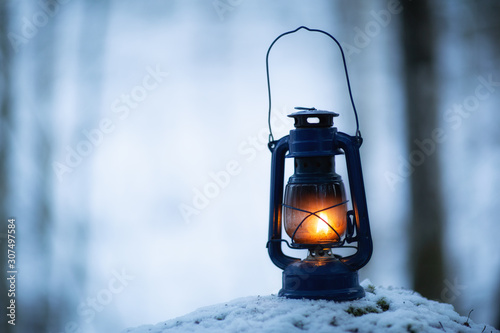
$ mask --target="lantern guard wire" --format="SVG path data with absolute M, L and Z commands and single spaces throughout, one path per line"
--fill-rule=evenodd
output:
M 318 32 L 328 36 L 337 44 L 342 55 L 343 65 L 345 73 L 348 90 L 355 117 L 356 125 L 356 136 L 357 140 L 361 143 L 362 139 L 361 133 L 359 129 L 359 122 L 357 112 L 353 98 L 346 62 L 345 55 L 341 45 L 337 39 L 330 34 L 322 30 L 316 29 L 312 29 L 304 26 L 300 26 L 294 30 L 289 31 L 284 33 L 280 35 L 273 41 L 268 49 L 266 56 L 266 71 L 268 91 L 268 106 L 269 104 L 268 115 L 269 139 L 268 146 L 271 151 L 273 150 L 276 144 L 272 131 L 271 120 L 271 109 L 272 105 L 271 98 L 271 92 L 269 70 L 269 55 L 271 50 L 274 45 L 278 40 L 286 35 L 294 33 L 302 29 L 312 32 Z
M 292 235 L 291 239 L 293 244 L 296 233 L 298 230 L 302 225 L 310 216 L 314 216 L 318 218 L 322 221 L 327 224 L 330 229 L 341 239 L 341 237 L 339 234 L 325 219 L 318 215 L 318 213 L 346 204 L 347 204 L 348 200 L 345 201 L 340 203 L 329 207 L 324 208 L 320 210 L 313 212 L 306 210 L 298 208 L 284 204 L 282 204 L 282 206 L 287 208 L 303 212 L 308 213 L 308 215 L 304 217 L 297 227 L 295 229 Z M 339 244 L 342 242 L 338 242 Z

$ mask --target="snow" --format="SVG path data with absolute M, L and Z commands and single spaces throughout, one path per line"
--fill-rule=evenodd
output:
M 279 297 L 275 295 L 265 296 L 255 296 L 237 299 L 226 303 L 204 307 L 186 315 L 153 325 L 148 325 L 126 329 L 124 333 L 198 332 L 317 332 L 500 332 L 491 326 L 474 323 L 470 318 L 457 314 L 452 305 L 429 300 L 413 291 L 399 288 L 374 287 L 368 279 L 360 284 L 365 288 L 366 296 L 358 300 L 346 302 L 338 302 L 322 300 L 296 300 Z

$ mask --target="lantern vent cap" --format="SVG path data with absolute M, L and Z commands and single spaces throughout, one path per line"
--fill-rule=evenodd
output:
M 339 116 L 339 114 L 331 111 L 319 110 L 313 107 L 312 108 L 300 107 L 295 107 L 295 110 L 299 110 L 287 116 L 293 118 L 294 118 L 295 122 L 294 126 L 297 128 L 326 127 L 333 127 L 333 118 Z

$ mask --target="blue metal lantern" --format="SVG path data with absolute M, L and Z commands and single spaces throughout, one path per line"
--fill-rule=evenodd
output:
M 326 299 L 339 301 L 356 299 L 364 296 L 364 290 L 360 285 L 357 271 L 369 262 L 372 252 L 372 245 L 359 151 L 362 142 L 357 115 L 352 96 L 344 53 L 338 41 L 331 35 L 321 30 L 300 27 L 277 37 L 269 48 L 266 59 L 269 99 L 269 127 L 270 131 L 269 146 L 272 156 L 270 210 L 269 235 L 267 246 L 270 257 L 274 264 L 283 270 L 283 283 L 279 295 L 289 298 Z M 347 84 L 356 120 L 357 128 L 356 135 L 352 136 L 338 131 L 333 125 L 333 120 L 337 113 L 310 108 L 296 107 L 297 111 L 288 116 L 295 119 L 295 128 L 291 130 L 290 134 L 278 140 L 274 140 L 270 123 L 271 101 L 268 60 L 270 50 L 278 39 L 301 29 L 325 34 L 335 41 L 339 47 L 343 58 Z M 349 203 L 341 176 L 335 172 L 335 155 L 345 154 L 351 197 Z M 282 248 L 283 242 L 293 249 L 308 249 L 308 257 L 302 260 L 285 254 Z M 284 187 L 285 167 L 285 158 L 294 158 L 294 173 Z M 354 248 L 356 252 L 343 256 L 338 253 L 340 249 Z M 290 238 L 290 242 L 282 237 L 283 228 Z

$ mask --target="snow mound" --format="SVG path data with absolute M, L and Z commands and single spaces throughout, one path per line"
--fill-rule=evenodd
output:
M 147 325 L 125 330 L 126 333 L 194 332 L 281 332 L 285 333 L 298 332 L 451 332 L 500 332 L 491 326 L 474 323 L 471 319 L 457 314 L 451 305 L 428 300 L 413 291 L 396 288 L 375 287 L 366 279 L 362 284 L 366 292 L 366 296 L 358 300 L 347 302 L 337 302 L 321 300 L 296 300 L 283 298 L 276 295 L 249 297 L 234 300 L 227 303 L 205 307 L 183 316 L 154 325 Z

